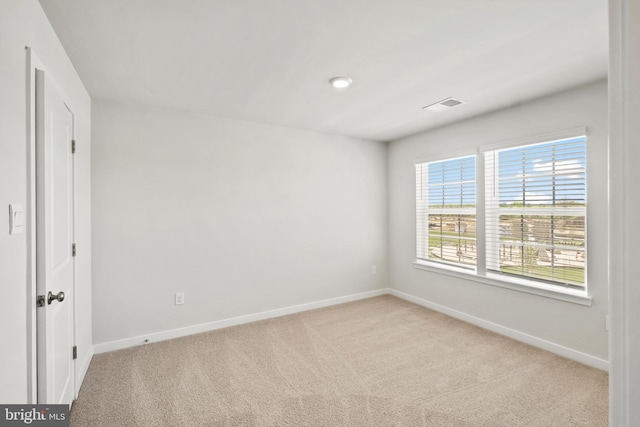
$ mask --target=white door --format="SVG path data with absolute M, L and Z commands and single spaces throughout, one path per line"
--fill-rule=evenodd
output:
M 39 300 L 37 310 L 38 404 L 71 404 L 75 394 L 75 386 L 73 353 L 74 337 L 73 323 L 74 319 L 74 260 L 73 256 L 74 228 L 74 165 L 72 151 L 73 127 L 73 116 L 50 77 L 44 71 L 36 70 L 36 205 L 37 225 L 36 232 L 37 294 Z

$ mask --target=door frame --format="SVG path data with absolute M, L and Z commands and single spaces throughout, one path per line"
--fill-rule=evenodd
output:
M 26 63 L 27 151 L 27 193 L 26 216 L 27 262 L 27 396 L 30 404 L 38 404 L 38 360 L 36 304 L 37 292 L 36 282 L 37 278 L 37 252 L 36 239 L 38 231 L 36 217 L 37 212 L 36 181 L 37 164 L 36 159 L 36 70 L 41 70 L 53 77 L 47 68 L 30 47 L 25 46 Z M 74 260 L 73 267 L 73 275 L 74 279 L 73 288 L 71 342 L 76 346 L 77 339 L 76 335 L 77 291 L 77 267 Z M 75 114 L 77 110 L 61 86 L 56 85 L 56 89 L 73 116 L 73 132 L 75 137 Z M 72 363 L 73 379 L 73 400 L 78 399 L 78 360 L 74 359 Z M 76 184 L 75 161 L 74 157 L 73 189 L 74 193 L 73 202 L 73 234 L 76 234 L 77 203 L 75 193 Z

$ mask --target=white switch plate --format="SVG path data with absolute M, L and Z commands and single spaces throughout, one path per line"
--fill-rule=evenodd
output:
M 184 303 L 184 293 L 180 292 L 182 293 L 176 293 L 175 296 L 175 305 L 183 305 Z
M 372 266 L 371 270 L 371 274 L 374 275 L 378 274 L 377 273 L 377 266 Z
M 18 234 L 24 232 L 25 219 L 25 215 L 24 208 L 19 204 L 13 204 L 9 206 L 10 234 Z

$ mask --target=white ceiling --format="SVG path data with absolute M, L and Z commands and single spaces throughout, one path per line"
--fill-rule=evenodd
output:
M 83 0 L 39 0 L 92 97 L 209 113 L 219 116 L 378 140 L 390 140 L 606 77 L 608 58 L 607 1 L 601 0 Z M 423 111 L 421 107 L 451 96 L 468 101 L 465 105 L 440 113 Z M 337 91 L 327 81 L 338 74 L 353 77 L 352 87 Z

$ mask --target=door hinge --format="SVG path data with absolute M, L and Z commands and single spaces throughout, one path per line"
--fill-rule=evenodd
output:
M 76 153 L 76 142 L 77 141 L 73 140 L 71 142 L 71 151 L 72 153 Z
M 44 307 L 46 299 L 45 300 L 45 295 L 38 295 L 37 298 L 37 307 Z
M 77 359 L 77 346 L 73 346 L 72 351 L 73 356 L 73 360 Z
M 72 244 L 72 256 L 75 257 L 77 252 L 76 249 L 76 244 L 74 244 L 76 243 Z

